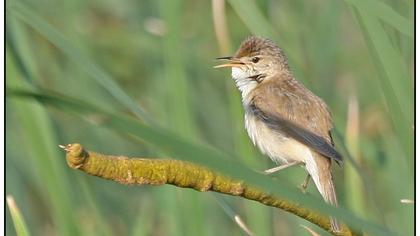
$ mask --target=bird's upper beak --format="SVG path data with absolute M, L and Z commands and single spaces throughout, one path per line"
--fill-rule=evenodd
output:
M 230 56 L 226 56 L 228 57 L 220 57 L 215 59 L 217 60 L 221 60 L 226 61 L 226 63 L 219 65 L 214 66 L 214 68 L 232 67 L 240 67 L 245 64 L 239 60 L 234 58 Z

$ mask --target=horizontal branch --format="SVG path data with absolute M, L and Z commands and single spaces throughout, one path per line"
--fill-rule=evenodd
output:
M 202 166 L 188 162 L 176 160 L 150 159 L 138 158 L 130 158 L 122 156 L 110 156 L 85 150 L 80 144 L 69 144 L 61 147 L 66 150 L 66 159 L 68 164 L 71 168 L 78 169 L 88 174 L 125 184 L 152 185 L 158 185 L 169 184 L 184 188 L 191 188 L 202 192 L 207 191 L 212 191 L 235 196 L 239 196 L 247 199 L 256 201 L 268 206 L 275 207 L 289 212 L 315 224 L 335 235 L 357 235 L 344 225 L 340 233 L 330 231 L 330 221 L 328 217 L 319 214 L 303 207 L 298 204 L 276 197 L 258 189 L 247 185 L 242 181 L 232 179 L 226 176 Z

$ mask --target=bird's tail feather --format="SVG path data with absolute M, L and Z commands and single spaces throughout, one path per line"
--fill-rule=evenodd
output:
M 336 195 L 335 188 L 332 177 L 329 177 L 324 183 L 323 189 L 324 188 L 323 192 L 319 191 L 321 192 L 321 194 L 326 202 L 334 206 L 338 206 L 337 198 Z M 330 216 L 331 228 L 334 232 L 339 232 L 340 230 L 340 226 L 338 220 Z M 331 172 L 329 175 L 331 176 Z M 317 188 L 320 190 L 318 187 Z
M 338 206 L 338 204 L 334 185 L 332 176 L 331 171 L 328 167 L 328 169 L 321 169 L 317 168 L 317 165 L 313 166 L 310 165 L 310 163 L 307 163 L 307 169 L 313 180 L 318 190 L 322 196 L 325 201 L 329 204 L 333 206 Z M 340 225 L 337 219 L 330 217 L 331 227 L 332 231 L 337 232 L 341 231 Z

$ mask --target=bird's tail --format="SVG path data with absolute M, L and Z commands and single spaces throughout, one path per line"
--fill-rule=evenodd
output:
M 311 165 L 311 163 L 306 163 L 306 168 L 311 176 L 318 190 L 322 196 L 325 201 L 329 204 L 333 206 L 338 206 L 334 183 L 333 180 L 330 166 L 330 162 L 326 165 L 318 165 L 314 162 L 315 166 Z M 341 231 L 340 225 L 337 219 L 330 217 L 330 222 L 332 231 L 337 232 Z M 331 160 L 325 160 L 329 162 Z

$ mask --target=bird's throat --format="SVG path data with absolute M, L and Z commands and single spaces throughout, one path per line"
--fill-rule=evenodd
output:
M 252 76 L 252 75 L 243 70 L 242 69 L 233 67 L 232 70 L 232 77 L 235 82 L 237 87 L 240 91 L 242 96 L 242 100 L 244 104 L 244 105 L 248 105 L 250 103 L 251 99 L 251 92 L 258 84 L 258 82 L 251 78 L 249 77 Z

